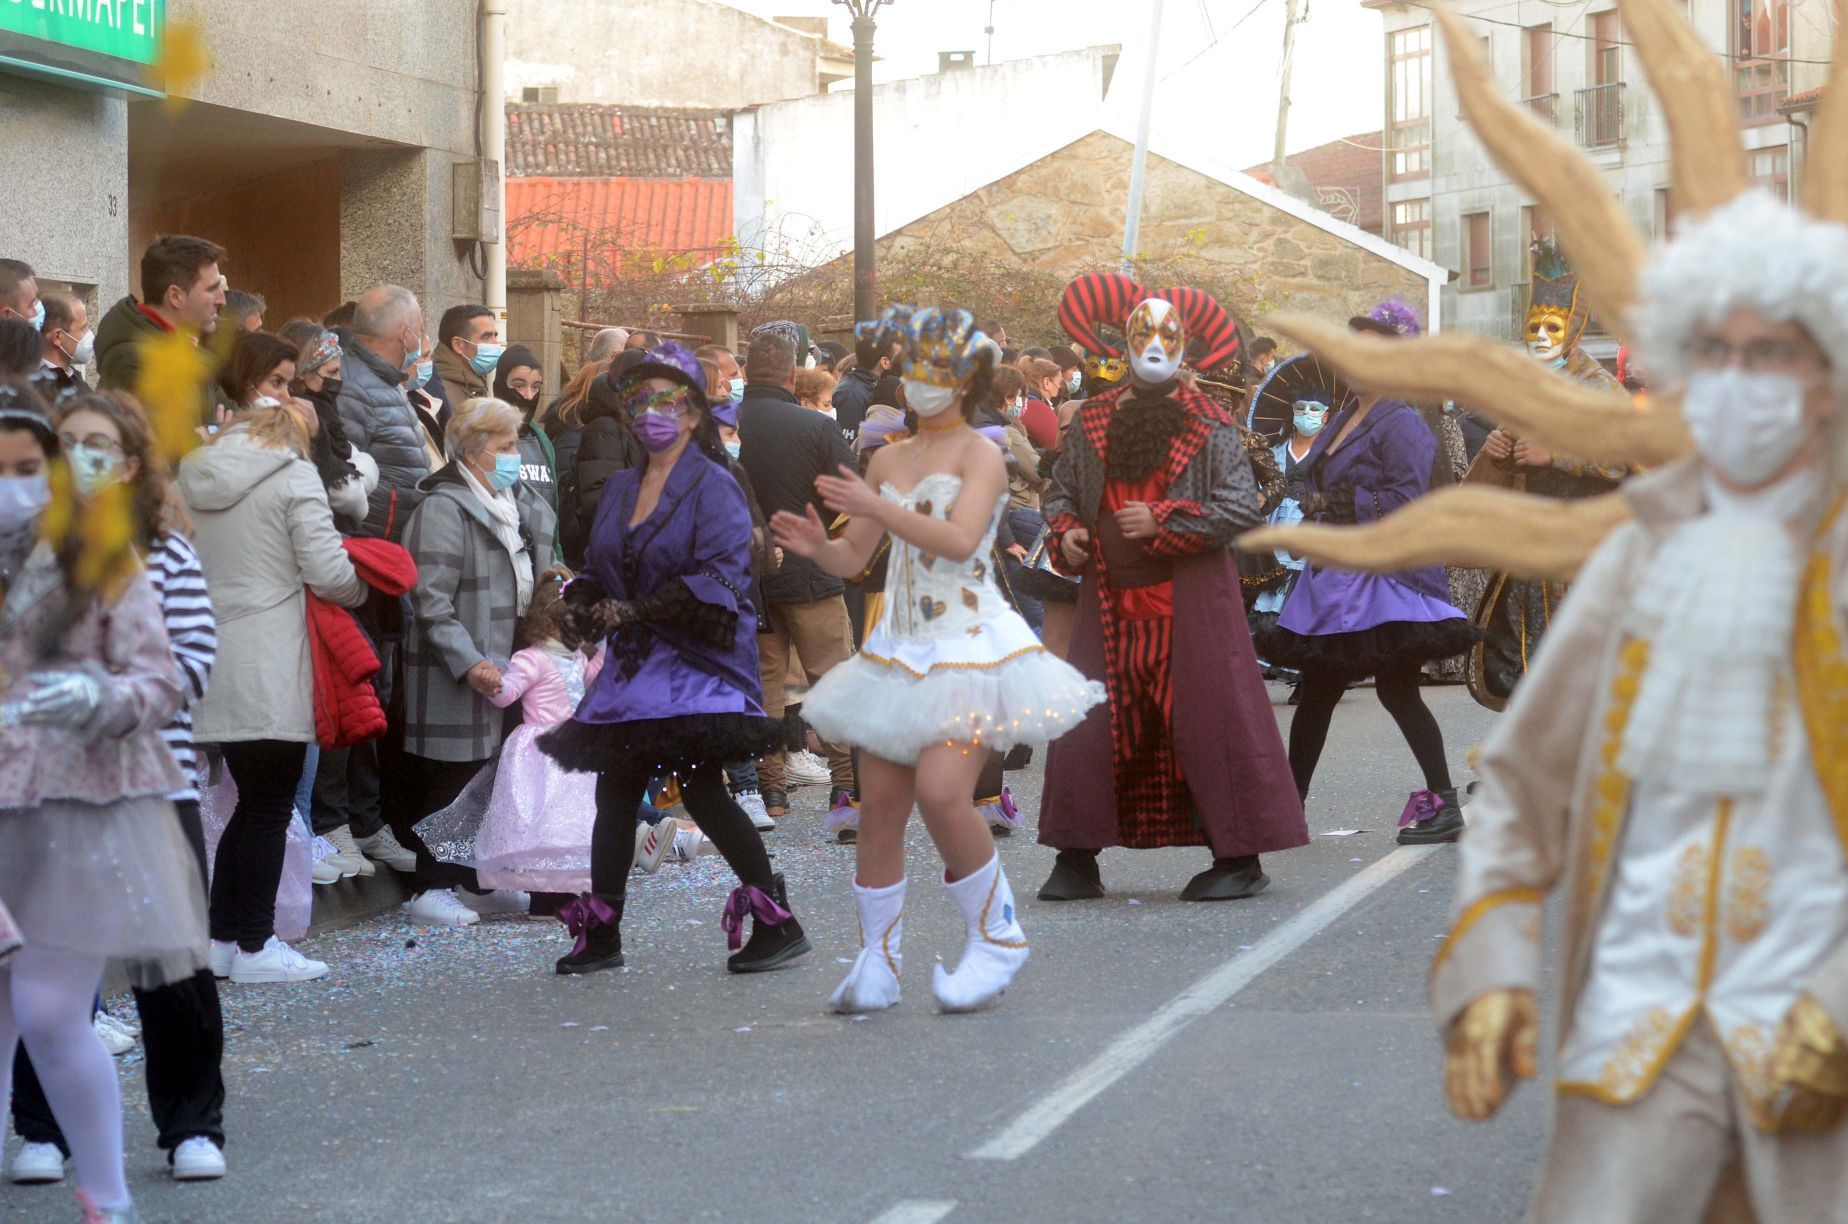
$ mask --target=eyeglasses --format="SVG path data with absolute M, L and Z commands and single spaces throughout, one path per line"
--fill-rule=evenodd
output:
M 1759 338 L 1738 345 L 1711 335 L 1696 337 L 1687 344 L 1684 351 L 1690 364 L 1696 369 L 1710 371 L 1735 365 L 1749 372 L 1764 373 L 1784 371 L 1813 363 L 1819 358 L 1813 345 L 1794 339 Z
M 118 455 L 126 454 L 124 448 L 119 441 L 99 433 L 93 433 L 80 439 L 67 432 L 60 432 L 59 441 L 62 448 L 67 451 L 76 446 L 81 445 L 90 450 Z

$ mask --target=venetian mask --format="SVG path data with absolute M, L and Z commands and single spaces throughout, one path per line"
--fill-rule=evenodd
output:
M 1550 361 L 1562 360 L 1571 344 L 1571 322 L 1568 312 L 1555 307 L 1531 306 L 1526 314 L 1525 327 L 1525 343 L 1530 353 L 1539 360 Z
M 1128 318 L 1124 331 L 1130 362 L 1137 381 L 1149 386 L 1156 386 L 1168 382 L 1178 373 L 1185 351 L 1185 334 L 1180 314 L 1169 301 L 1151 297 L 1139 304 Z
M 1085 354 L 1085 368 L 1087 377 L 1096 383 L 1113 384 L 1120 382 L 1128 373 L 1128 362 L 1120 357 L 1101 357 L 1094 354 Z

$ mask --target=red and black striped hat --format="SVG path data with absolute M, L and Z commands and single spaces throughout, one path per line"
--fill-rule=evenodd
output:
M 1191 362 L 1197 369 L 1210 370 L 1226 365 L 1239 350 L 1240 342 L 1236 321 L 1211 295 L 1194 288 L 1177 286 L 1151 293 L 1132 278 L 1116 273 L 1089 273 L 1074 280 L 1063 292 L 1059 307 L 1060 322 L 1072 339 L 1088 352 L 1103 357 L 1121 357 L 1121 350 L 1106 343 L 1098 333 L 1099 326 L 1108 325 L 1120 331 L 1137 305 L 1154 297 L 1168 302 L 1179 312 L 1187 337 L 1203 345 L 1198 359 Z

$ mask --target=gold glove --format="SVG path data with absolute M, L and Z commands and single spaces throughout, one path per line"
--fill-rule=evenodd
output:
M 1822 1132 L 1834 1129 L 1848 1112 L 1848 1041 L 1825 1009 L 1813 998 L 1804 994 L 1794 1004 L 1781 1025 L 1771 1064 L 1772 1088 L 1772 1132 Z
M 1450 1110 L 1463 1120 L 1480 1121 L 1490 1118 L 1505 1101 L 1514 1078 L 1530 1079 L 1536 1077 L 1539 1028 L 1537 1003 L 1531 990 L 1508 989 L 1491 992 L 1472 1001 L 1452 1025 L 1447 1041 L 1445 1064 L 1445 1093 Z

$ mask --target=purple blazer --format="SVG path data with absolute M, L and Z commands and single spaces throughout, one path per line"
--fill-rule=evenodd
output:
M 1356 522 L 1371 523 L 1428 492 L 1437 439 L 1415 410 L 1403 402 L 1386 400 L 1380 402 L 1332 455 L 1328 448 L 1357 408 L 1351 406 L 1329 421 L 1302 462 L 1308 492 L 1324 492 L 1338 486 L 1352 487 Z M 1435 566 L 1383 576 L 1354 573 L 1307 565 L 1279 618 L 1279 627 L 1307 636 L 1362 630 L 1387 622 L 1428 622 L 1460 618 L 1464 614 L 1448 603 L 1448 588 L 1444 568 Z
M 586 573 L 612 598 L 628 601 L 645 599 L 676 578 L 682 580 L 700 602 L 736 613 L 736 628 L 729 648 L 719 649 L 667 621 L 624 627 L 611 636 L 606 661 L 574 717 L 581 722 L 604 724 L 708 714 L 763 715 L 755 612 L 749 600 L 752 523 L 744 493 L 729 471 L 691 444 L 674 464 L 655 510 L 633 530 L 628 524 L 638 500 L 642 471 L 626 469 L 611 476 L 603 492 L 587 546 Z

